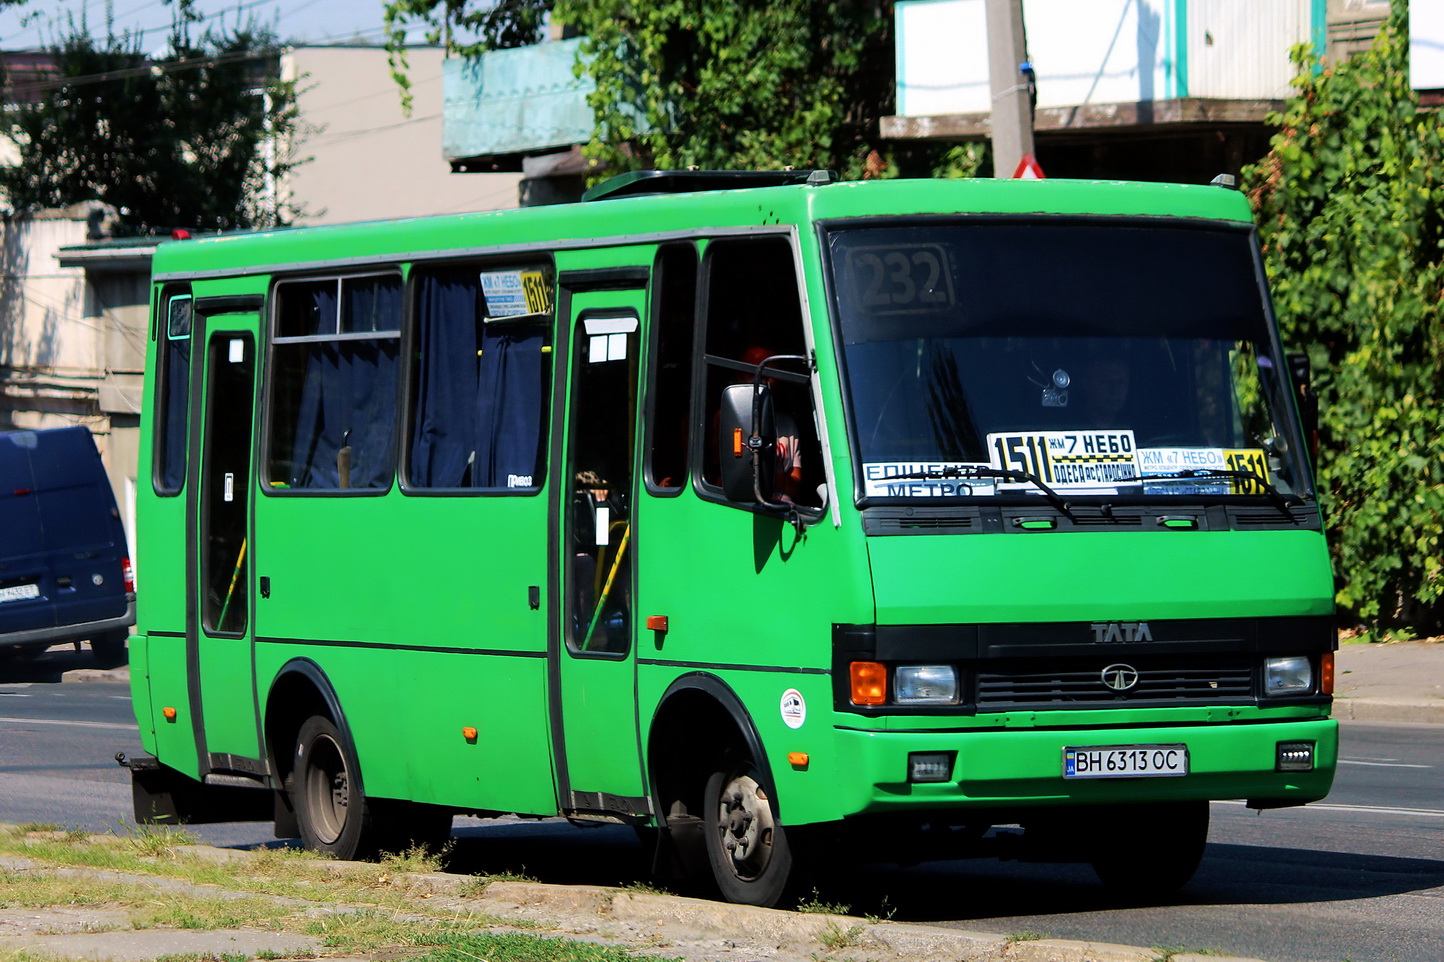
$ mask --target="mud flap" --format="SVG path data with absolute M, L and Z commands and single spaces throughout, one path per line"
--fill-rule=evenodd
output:
M 117 759 L 131 771 L 134 818 L 138 824 L 182 825 L 242 821 L 270 821 L 276 814 L 275 793 L 259 785 L 255 788 L 234 786 L 207 785 L 166 766 L 151 756 Z

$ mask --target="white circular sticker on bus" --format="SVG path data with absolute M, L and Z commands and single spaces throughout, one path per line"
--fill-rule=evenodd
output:
M 806 707 L 804 698 L 800 692 L 794 689 L 789 689 L 782 694 L 780 705 L 780 713 L 785 724 L 792 729 L 798 729 L 804 724 L 806 717 Z

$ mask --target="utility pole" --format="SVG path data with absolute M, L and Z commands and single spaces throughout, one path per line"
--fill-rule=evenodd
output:
M 1033 116 L 1030 78 L 1023 73 L 1022 64 L 1027 62 L 1022 0 L 985 0 L 985 8 L 991 101 L 991 136 L 993 147 L 994 177 L 1011 178 L 1024 155 L 1033 153 Z

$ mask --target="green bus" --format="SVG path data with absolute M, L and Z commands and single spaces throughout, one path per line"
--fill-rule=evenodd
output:
M 1210 800 L 1241 799 L 1257 809 L 1299 805 L 1327 795 L 1336 764 L 1331 573 L 1310 466 L 1306 368 L 1281 348 L 1246 200 L 1226 186 L 994 180 L 839 182 L 827 171 L 641 171 L 610 180 L 573 205 L 178 240 L 155 251 L 138 542 L 143 587 L 131 652 L 133 699 L 145 754 L 130 760 L 138 821 L 274 819 L 278 835 L 345 859 L 444 840 L 457 813 L 568 818 L 635 825 L 661 875 L 713 886 L 728 901 L 774 905 L 806 869 L 840 851 L 873 860 L 993 855 L 1091 863 L 1106 885 L 1157 893 L 1187 882 L 1203 854 Z

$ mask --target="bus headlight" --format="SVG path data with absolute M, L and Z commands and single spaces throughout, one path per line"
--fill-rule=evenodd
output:
M 1264 692 L 1266 696 L 1274 696 L 1306 694 L 1313 690 L 1313 673 L 1310 659 L 1305 656 L 1286 656 L 1266 659 L 1264 663 Z
M 915 704 L 953 704 L 957 702 L 958 692 L 957 672 L 955 667 L 950 665 L 913 665 L 897 667 L 895 671 L 895 703 L 900 705 Z

